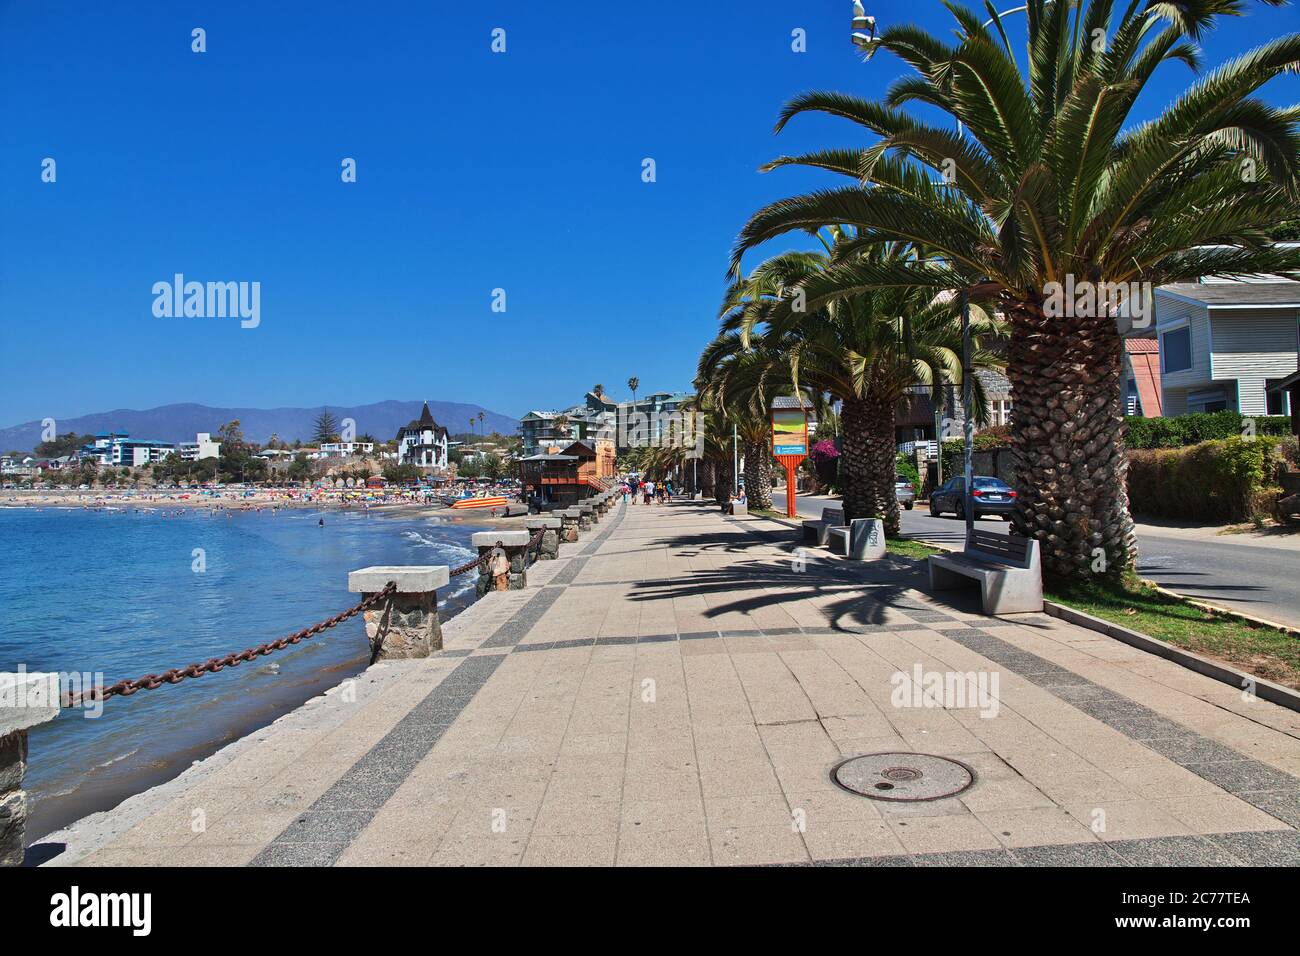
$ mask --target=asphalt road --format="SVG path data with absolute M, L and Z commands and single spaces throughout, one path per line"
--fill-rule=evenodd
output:
M 1300 539 L 1293 537 L 1279 546 L 1231 535 L 1215 535 L 1212 530 L 1164 528 L 1140 523 L 1138 535 L 1138 572 L 1145 578 L 1184 595 L 1227 606 L 1256 617 L 1300 627 Z M 959 546 L 964 538 L 964 523 L 950 517 L 932 517 L 923 502 L 911 511 L 902 511 L 903 536 Z M 838 499 L 798 496 L 798 511 L 808 516 L 819 517 L 822 506 L 838 506 Z M 1005 530 L 1008 524 L 999 518 L 982 518 L 979 524 L 992 530 Z M 783 490 L 777 502 L 778 509 L 785 503 Z

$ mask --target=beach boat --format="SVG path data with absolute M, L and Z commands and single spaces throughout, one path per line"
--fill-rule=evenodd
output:
M 508 499 L 504 497 L 485 497 L 481 498 L 465 498 L 457 500 L 450 507 L 457 510 L 491 508 L 501 508 L 508 505 Z

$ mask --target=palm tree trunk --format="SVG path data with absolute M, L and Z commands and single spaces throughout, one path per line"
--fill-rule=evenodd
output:
M 1136 557 L 1135 527 L 1129 514 L 1126 481 L 1128 462 L 1124 445 L 1121 397 L 1121 344 L 1113 317 L 1047 317 L 1040 302 L 1009 309 L 1011 333 L 1008 368 L 1013 406 L 1011 432 L 1017 503 L 1012 529 L 1040 541 L 1044 576 L 1063 581 L 1076 581 L 1096 575 L 1117 578 L 1133 568 Z
M 725 456 L 715 461 L 714 472 L 714 496 L 716 500 L 727 501 L 735 486 L 734 464 L 732 456 L 729 451 Z
M 744 470 L 748 508 L 772 509 L 772 488 L 771 457 L 766 439 L 754 442 L 746 442 L 744 446 Z
M 894 489 L 896 452 L 894 437 L 895 403 L 869 396 L 865 398 L 848 398 L 843 401 L 841 414 L 842 438 L 842 452 L 839 463 L 844 512 L 846 524 L 856 518 L 878 517 L 883 519 L 886 537 L 897 537 L 900 529 L 898 506 Z

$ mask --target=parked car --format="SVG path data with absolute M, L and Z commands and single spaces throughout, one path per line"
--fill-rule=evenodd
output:
M 913 510 L 916 497 L 915 490 L 911 482 L 906 480 L 896 480 L 895 485 L 895 491 L 897 502 L 906 510 Z
M 998 477 L 974 476 L 972 495 L 974 503 L 974 515 L 976 519 L 988 515 L 1002 517 L 1009 521 L 1014 509 L 1017 493 Z M 963 476 L 951 479 L 931 494 L 930 501 L 931 514 L 935 517 L 950 511 L 955 517 L 965 519 L 965 489 Z

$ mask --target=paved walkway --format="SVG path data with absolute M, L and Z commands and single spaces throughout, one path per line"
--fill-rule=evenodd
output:
M 837 861 L 865 865 L 1300 864 L 1300 716 L 1071 624 L 1036 614 L 1008 622 L 930 598 L 911 562 L 864 564 L 796 550 L 790 529 L 762 518 L 730 519 L 696 504 L 618 508 L 559 560 L 534 566 L 528 590 L 487 597 L 444 626 L 445 650 L 428 660 L 386 663 L 195 766 L 176 780 L 43 840 L 51 864 L 140 865 L 768 864 Z M 869 800 L 838 789 L 829 773 L 846 756 L 896 750 L 952 756 L 975 770 L 976 783 L 957 797 L 907 804 Z M 985 699 L 929 708 L 894 698 L 896 674 L 973 672 L 998 681 Z

